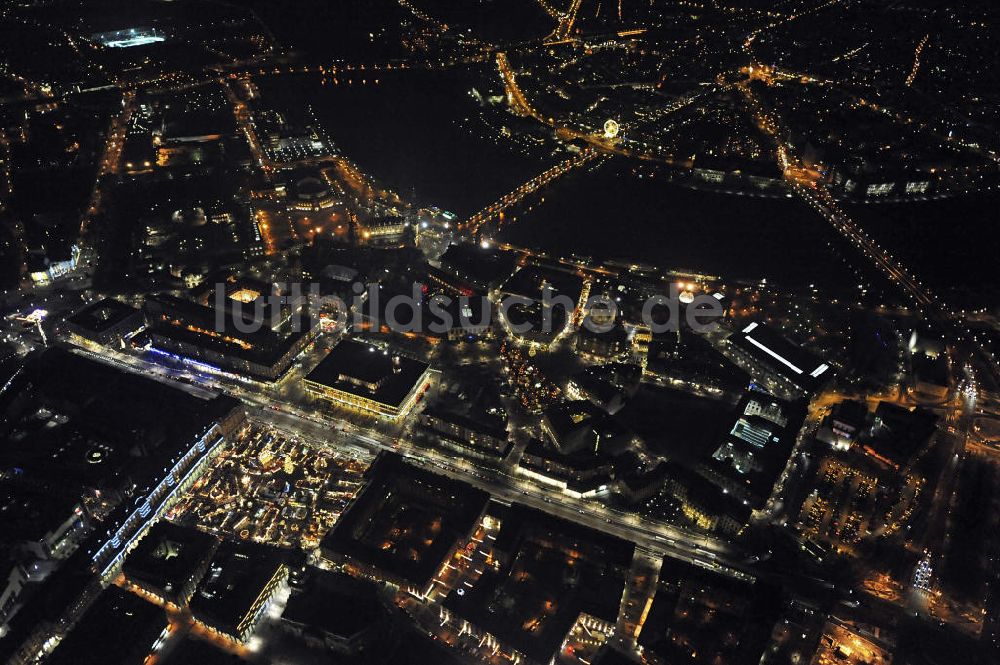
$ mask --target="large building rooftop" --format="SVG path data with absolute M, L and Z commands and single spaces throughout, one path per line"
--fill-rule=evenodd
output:
M 617 619 L 634 551 L 632 543 L 515 504 L 498 516 L 502 526 L 494 544 L 495 568 L 487 568 L 472 588 L 454 590 L 445 601 L 445 608 L 536 662 L 549 663 L 582 612 L 613 625 Z
M 832 376 L 832 368 L 807 351 L 789 341 L 769 326 L 756 322 L 752 322 L 728 338 L 730 344 L 739 349 L 755 363 L 766 368 L 801 390 L 812 391 Z
M 269 546 L 223 541 L 212 558 L 206 574 L 198 584 L 190 602 L 190 607 L 194 618 L 206 625 L 227 635 L 242 638 L 255 621 L 255 615 L 267 593 L 268 589 L 280 575 L 286 563 L 282 551 Z
M 157 638 L 167 625 L 167 618 L 161 608 L 115 586 L 105 590 L 58 646 L 45 662 L 55 665 L 142 665 L 150 653 Z
M 468 243 L 456 243 L 449 246 L 440 259 L 442 270 L 476 289 L 483 291 L 509 277 L 516 266 L 517 258 L 515 253 L 494 248 L 486 248 Z
M 377 598 L 381 586 L 366 580 L 352 577 L 343 573 L 315 570 L 306 591 L 291 594 L 281 618 L 285 621 L 347 640 L 356 635 L 364 632 L 387 617 L 388 611 Z
M 246 375 L 273 380 L 282 374 L 311 337 L 313 323 L 307 315 L 302 315 L 297 326 L 290 326 L 288 330 L 275 331 L 271 327 L 270 310 L 265 307 L 262 311 L 267 311 L 259 325 L 240 330 L 235 323 L 236 317 L 242 317 L 244 323 L 252 322 L 253 305 L 248 305 L 246 309 L 239 308 L 243 297 L 252 295 L 249 287 L 232 291 L 224 300 L 224 307 L 207 306 L 167 294 L 158 294 L 147 297 L 145 304 L 146 317 L 149 324 L 148 332 L 154 349 L 203 362 Z
M 551 406 L 544 412 L 542 429 L 556 447 L 563 453 L 571 453 L 583 450 L 607 452 L 624 448 L 632 438 L 631 431 L 618 420 L 587 400 L 569 400 Z
M 659 585 L 638 639 L 639 645 L 665 663 L 686 663 L 692 665 L 722 663 L 759 663 L 781 609 L 780 594 L 760 582 L 750 583 L 732 579 L 668 557 L 664 559 L 660 574 Z
M 175 602 L 185 600 L 183 590 L 191 588 L 203 572 L 204 565 L 213 554 L 219 542 L 216 537 L 192 528 L 187 528 L 165 521 L 161 521 L 154 525 L 129 555 L 124 564 L 123 571 L 129 581 L 157 592 L 162 596 Z
M 130 480 L 141 484 L 147 474 L 154 477 L 172 457 L 188 446 L 207 425 L 237 405 L 230 397 L 205 400 L 168 385 L 56 348 L 29 359 L 5 392 L 0 392 L 0 434 L 8 443 L 0 449 L 0 469 L 17 469 L 20 482 L 52 482 L 77 489 L 109 489 Z
M 339 558 L 377 569 L 387 578 L 422 589 L 426 587 L 440 568 L 451 550 L 475 528 L 489 499 L 487 494 L 458 481 L 407 465 L 397 455 L 382 456 L 369 471 L 370 482 L 321 543 L 322 552 L 329 558 Z
M 674 459 L 690 459 L 707 457 L 713 452 L 726 422 L 731 419 L 734 410 L 731 402 L 719 400 L 672 388 L 647 383 L 642 385 L 636 393 L 616 415 L 619 420 L 627 423 L 644 441 L 652 452 Z
M 882 463 L 897 469 L 907 466 L 920 449 L 930 440 L 937 428 L 938 416 L 932 412 L 918 407 L 912 410 L 889 402 L 879 402 L 874 415 L 873 427 L 860 438 L 862 449 L 866 454 Z
M 106 298 L 86 306 L 66 319 L 68 323 L 80 329 L 98 334 L 102 333 L 128 319 L 139 315 L 139 310 L 114 298 Z
M 341 340 L 305 379 L 310 389 L 333 400 L 351 404 L 353 400 L 372 411 L 401 411 L 406 403 L 425 382 L 429 367 L 427 363 L 366 344 L 350 340 Z
M 728 430 L 723 436 L 711 458 L 702 462 L 703 472 L 716 483 L 745 500 L 755 508 L 760 508 L 768 499 L 787 464 L 795 443 L 796 437 L 805 417 L 805 406 L 801 401 L 787 402 L 761 391 L 751 390 L 744 395 L 737 408 L 735 420 L 729 421 Z
M 165 665 L 239 665 L 251 662 L 233 654 L 206 640 L 187 634 L 156 662 Z
M 580 297 L 583 287 L 583 280 L 577 275 L 569 272 L 538 266 L 528 266 L 514 272 L 503 284 L 499 289 L 503 294 L 512 295 L 538 300 L 542 300 L 543 296 L 548 288 L 551 298 L 567 296 L 575 305 Z

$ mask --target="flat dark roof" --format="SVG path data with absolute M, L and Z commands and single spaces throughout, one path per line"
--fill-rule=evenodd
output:
M 832 369 L 813 354 L 790 342 L 779 333 L 765 324 L 757 322 L 751 322 L 742 329 L 729 337 L 729 341 L 737 346 L 761 363 L 771 368 L 776 372 L 802 388 L 811 389 L 832 375 Z
M 117 325 L 129 317 L 139 313 L 138 309 L 113 298 L 106 298 L 89 305 L 78 311 L 68 318 L 67 322 L 86 330 L 98 333 L 102 332 Z
M 569 378 L 578 388 L 586 393 L 593 399 L 603 403 L 609 403 L 617 397 L 622 397 L 624 402 L 625 392 L 611 383 L 611 382 L 597 376 L 593 373 L 585 371 L 573 375 Z
M 504 283 L 500 289 L 503 293 L 521 296 L 537 300 L 541 299 L 546 286 L 552 289 L 552 297 L 559 296 L 568 296 L 575 305 L 583 289 L 583 279 L 572 273 L 540 266 L 527 266 L 515 272 Z
M 53 346 L 29 358 L 6 392 L 0 394 L 0 413 L 6 413 L 5 421 L 0 422 L 0 435 L 7 445 L 0 446 L 0 469 L 18 470 L 18 482 L 61 484 L 78 492 L 91 487 L 128 481 L 144 487 L 161 479 L 164 467 L 188 448 L 213 423 L 239 405 L 233 398 L 222 397 L 206 400 L 169 385 Z
M 219 542 L 216 537 L 193 528 L 185 527 L 161 520 L 150 529 L 133 552 L 128 555 L 122 570 L 130 580 L 150 585 L 169 594 L 175 594 L 191 579 L 198 569 L 214 551 Z
M 868 406 L 865 402 L 858 400 L 844 400 L 832 406 L 831 413 L 832 418 L 860 428 L 864 426 L 869 416 Z
M 649 384 L 642 384 L 637 392 L 615 416 L 630 425 L 653 452 L 676 459 L 701 459 L 713 453 L 725 426 L 735 412 L 732 403 L 692 394 L 685 391 Z
M 142 665 L 159 635 L 167 625 L 167 619 L 162 609 L 125 590 L 112 586 L 105 590 L 53 652 L 45 662 L 60 665 Z
M 588 400 L 570 400 L 553 405 L 544 411 L 544 417 L 555 436 L 562 438 L 583 427 L 593 427 L 598 422 L 606 418 L 608 414 Z
M 618 615 L 635 548 L 633 543 L 516 504 L 499 514 L 502 526 L 494 545 L 504 563 L 498 572 L 488 568 L 472 588 L 451 592 L 444 602 L 447 608 L 537 662 L 548 662 L 556 652 L 564 638 L 582 612 L 613 623 Z
M 300 593 L 293 593 L 288 600 L 281 619 L 348 639 L 388 616 L 388 611 L 378 599 L 379 586 L 372 582 L 337 572 L 325 571 L 317 569 L 310 580 L 308 588 Z
M 598 652 L 596 656 L 591 660 L 591 665 L 635 665 L 638 661 L 613 648 L 609 644 L 605 644 Z
M 699 382 L 711 382 L 725 390 L 735 392 L 744 389 L 750 382 L 750 374 L 730 360 L 699 335 L 685 334 L 679 340 L 676 335 L 655 337 L 649 346 L 647 366 L 650 371 Z
M 551 446 L 533 437 L 528 443 L 525 449 L 524 454 L 557 464 L 581 473 L 597 470 L 610 465 L 611 459 L 608 455 L 594 453 L 590 450 L 583 450 L 567 453 L 563 453 Z
M 304 330 L 284 337 L 275 334 L 270 331 L 260 331 L 251 343 L 252 348 L 246 348 L 236 343 L 228 342 L 218 337 L 203 334 L 173 325 L 156 323 L 150 326 L 149 332 L 154 338 L 154 348 L 156 336 L 217 352 L 222 355 L 269 367 L 278 362 L 304 335 L 308 334 L 306 330 L 311 324 L 307 323 L 303 324 Z
M 312 326 L 312 320 L 303 316 L 299 330 L 283 334 L 276 333 L 266 325 L 253 332 L 247 333 L 236 330 L 231 314 L 225 312 L 222 318 L 225 328 L 223 334 L 215 334 L 217 323 L 217 309 L 165 294 L 158 294 L 147 298 L 146 308 L 150 334 L 213 351 L 223 355 L 266 366 L 273 366 L 304 336 L 308 334 Z M 181 326 L 160 320 L 160 312 L 166 313 L 180 322 Z
M 383 404 L 399 406 L 429 368 L 427 363 L 383 350 L 367 344 L 346 339 L 340 341 L 306 378 L 308 381 L 377 401 Z M 377 385 L 373 390 L 362 384 Z
M 758 663 L 768 644 L 772 629 L 780 614 L 783 604 L 780 591 L 761 582 L 749 583 L 723 576 L 670 557 L 665 557 L 653 602 L 637 642 L 664 662 L 705 663 Z
M 0 514 L 4 515 L 3 528 L 0 532 L 0 550 L 6 545 L 16 545 L 23 542 L 39 542 L 53 529 L 72 517 L 75 509 L 81 506 L 81 492 L 66 484 L 54 481 L 38 483 L 34 482 L 20 483 L 15 476 L 0 480 Z M 77 517 L 82 520 L 82 514 Z
M 401 640 L 394 652 L 389 658 L 385 665 L 468 665 L 468 661 L 460 657 L 461 651 L 445 645 L 439 640 L 433 639 L 415 627 L 407 627 L 403 632 Z
M 862 444 L 897 466 L 905 466 L 931 437 L 936 431 L 938 416 L 932 412 L 919 408 L 913 410 L 888 402 L 883 401 L 878 404 L 874 416 L 875 426 L 861 440 Z
M 922 353 L 914 353 L 911 357 L 911 363 L 915 374 L 918 380 L 930 383 L 934 385 L 947 387 L 949 383 L 949 369 L 947 357 L 943 354 L 936 357 L 932 357 Z
M 241 622 L 267 584 L 285 562 L 283 553 L 278 549 L 264 545 L 223 541 L 212 558 L 207 572 L 198 584 L 190 602 L 190 607 L 195 618 L 235 636 Z
M 441 258 L 440 262 L 443 270 L 466 281 L 470 282 L 475 286 L 482 288 L 510 276 L 516 265 L 517 255 L 511 252 L 495 248 L 486 248 L 470 243 L 457 243 L 449 246 Z
M 459 412 L 440 404 L 425 407 L 423 412 L 426 416 L 463 427 L 478 433 L 501 439 L 506 439 L 508 435 L 503 419 L 486 414 L 464 413 Z
M 250 662 L 221 649 L 206 641 L 190 635 L 187 635 L 167 653 L 165 658 L 156 661 L 165 665 L 238 665 Z
M 342 555 L 373 566 L 418 587 L 425 586 L 442 565 L 449 550 L 472 530 L 489 500 L 488 494 L 456 480 L 407 465 L 397 455 L 382 455 L 368 471 L 369 483 L 321 543 L 323 551 Z
M 668 477 L 686 488 L 689 501 L 704 510 L 712 514 L 729 517 L 741 523 L 748 523 L 752 512 L 751 507 L 730 494 L 724 492 L 722 488 L 713 482 L 683 466 L 672 462 L 666 462 L 661 465 Z

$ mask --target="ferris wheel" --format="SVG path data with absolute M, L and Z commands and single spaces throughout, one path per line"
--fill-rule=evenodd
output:
M 603 128 L 605 138 L 610 139 L 616 138 L 620 130 L 619 123 L 613 119 L 608 119 L 604 124 Z

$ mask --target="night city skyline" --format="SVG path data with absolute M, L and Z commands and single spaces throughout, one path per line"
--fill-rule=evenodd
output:
M 1000 7 L 985 0 L 11 0 L 0 9 L 0 664 L 25 665 L 989 665 L 1000 663 L 1000 200 Z

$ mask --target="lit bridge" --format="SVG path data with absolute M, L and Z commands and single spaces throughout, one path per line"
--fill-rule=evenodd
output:
M 459 229 L 468 232 L 472 235 L 478 233 L 481 227 L 501 215 L 507 209 L 517 204 L 525 198 L 553 181 L 577 168 L 585 165 L 601 155 L 596 149 L 587 148 L 578 155 L 557 164 L 530 180 L 524 183 L 489 206 L 476 213 L 467 220 L 459 224 Z

